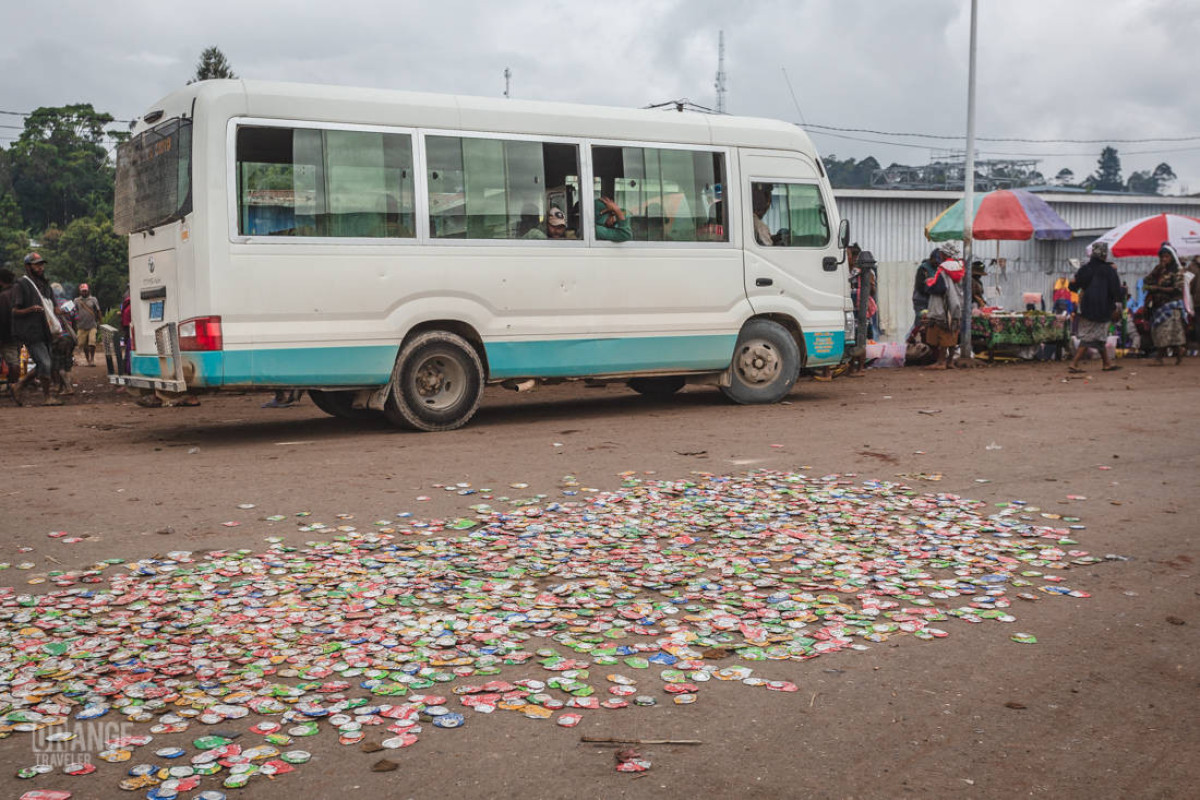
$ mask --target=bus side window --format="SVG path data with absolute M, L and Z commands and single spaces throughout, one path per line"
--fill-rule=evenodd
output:
M 788 217 L 789 245 L 796 247 L 824 247 L 829 243 L 831 234 L 828 218 L 818 186 L 814 184 L 787 184 L 789 216 Z
M 579 184 L 578 149 L 574 145 L 467 137 L 428 136 L 426 140 L 430 219 L 430 236 L 434 238 L 503 239 L 572 238 L 568 236 L 549 236 L 551 203 L 552 187 L 565 187 Z
M 243 235 L 372 238 L 413 238 L 415 234 L 415 203 L 411 136 L 407 135 L 349 131 L 263 127 L 242 127 L 237 132 L 237 165 L 239 233 Z
M 592 146 L 594 176 L 593 194 L 595 198 L 610 197 L 625 211 L 629 219 L 634 241 L 712 242 L 729 240 L 722 207 L 719 202 L 720 188 L 724 181 L 724 155 L 720 153 L 660 148 Z M 715 211 L 718 220 L 711 219 Z
M 773 182 L 769 183 L 752 183 L 750 196 L 754 199 L 755 239 L 764 245 L 763 238 L 769 236 L 770 246 L 783 247 L 824 247 L 829 243 L 831 235 L 827 212 L 824 206 L 818 186 L 814 184 Z

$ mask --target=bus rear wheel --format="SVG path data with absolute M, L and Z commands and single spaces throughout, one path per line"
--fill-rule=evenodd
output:
M 444 431 L 461 427 L 475 414 L 481 402 L 484 385 L 484 373 L 481 359 L 470 343 L 460 336 L 446 331 L 427 331 L 417 335 L 401 349 L 390 393 L 385 405 L 385 414 L 393 424 L 422 431 Z
M 309 390 L 309 394 L 314 404 L 322 411 L 337 418 L 349 420 L 362 420 L 375 418 L 379 412 L 364 408 L 353 408 L 353 402 L 355 395 L 355 391 L 347 391 Z
M 655 399 L 667 399 L 682 389 L 686 382 L 684 376 L 661 376 L 657 377 L 631 378 L 626 384 L 634 391 L 644 396 Z
M 771 320 L 757 319 L 747 323 L 740 332 L 731 365 L 731 384 L 720 388 L 726 397 L 739 404 L 762 404 L 778 402 L 789 393 L 798 378 L 801 364 L 800 351 L 795 339 L 785 327 Z

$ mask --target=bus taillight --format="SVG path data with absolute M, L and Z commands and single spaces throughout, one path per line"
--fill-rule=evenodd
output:
M 217 351 L 223 349 L 223 340 L 220 316 L 208 316 L 189 319 L 180 323 L 178 328 L 179 340 L 180 351 Z

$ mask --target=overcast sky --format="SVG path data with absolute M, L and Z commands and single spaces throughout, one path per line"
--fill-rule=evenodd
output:
M 823 125 L 879 131 L 965 136 L 970 0 L 620 0 L 596 1 L 343 0 L 335 3 L 211 0 L 195 3 L 0 0 L 0 29 L 8 33 L 0 53 L 0 111 L 22 111 L 86 101 L 120 119 L 130 119 L 191 77 L 201 50 L 217 44 L 240 77 L 498 96 L 504 92 L 504 67 L 511 68 L 513 97 L 635 107 L 682 98 L 713 108 L 719 30 L 725 32 L 728 112 Z M 1200 107 L 1195 50 L 1200 40 L 1200 3 L 1195 0 L 979 0 L 977 136 L 1113 141 L 1121 155 L 1124 177 L 1166 161 L 1180 177 L 1169 191 L 1200 192 Z M 929 162 L 931 141 L 852 132 L 853 140 L 810 129 L 821 154 L 912 164 Z M 1094 171 L 1102 144 L 978 143 L 979 156 L 1034 156 L 1048 178 L 1067 166 L 1079 179 Z M 0 143 L 7 147 L 20 131 L 0 126 Z M 1192 137 L 1189 141 L 1116 142 L 1115 140 Z M 20 118 L 0 114 L 0 125 L 20 125 Z

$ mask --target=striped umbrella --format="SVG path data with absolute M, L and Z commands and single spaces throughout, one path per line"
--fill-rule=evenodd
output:
M 1102 242 L 1108 244 L 1110 256 L 1117 257 L 1156 256 L 1163 242 L 1170 242 L 1181 257 L 1200 255 L 1200 219 L 1179 215 L 1163 213 L 1135 220 L 1112 229 L 1092 243 Z
M 973 238 L 983 240 L 1027 240 L 1032 238 L 1058 240 L 1070 240 L 1073 230 L 1041 197 L 1022 189 L 993 191 L 975 196 L 972 228 Z M 963 201 L 959 200 L 924 226 L 926 237 L 932 241 L 962 240 L 963 236 Z

